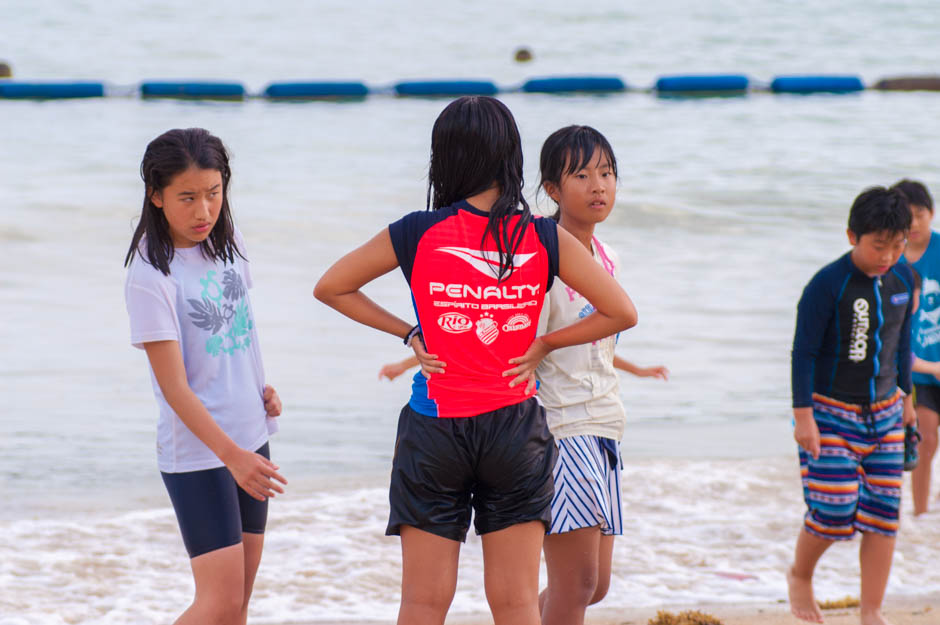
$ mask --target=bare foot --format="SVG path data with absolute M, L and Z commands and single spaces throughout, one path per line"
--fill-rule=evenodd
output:
M 796 578 L 791 567 L 787 571 L 786 575 L 791 613 L 799 619 L 814 623 L 824 623 L 823 617 L 814 597 L 811 579 Z M 881 625 L 874 621 L 867 623 L 863 619 L 863 625 Z
M 870 610 L 862 609 L 860 615 L 860 621 L 861 625 L 890 625 L 892 624 L 883 617 L 879 609 Z

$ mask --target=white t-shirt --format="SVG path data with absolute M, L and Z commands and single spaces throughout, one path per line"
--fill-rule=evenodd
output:
M 613 365 L 616 335 L 589 344 L 579 345 L 554 350 L 540 364 L 535 373 L 540 383 L 538 394 L 545 407 L 548 425 L 555 439 L 583 435 L 599 436 L 620 440 L 623 434 L 626 416 L 619 392 L 619 376 Z M 538 336 L 575 323 L 595 310 L 587 300 L 557 277 L 548 293 L 540 316 Z M 616 279 L 619 275 L 619 258 L 607 245 L 593 238 L 594 258 Z
M 179 342 L 189 386 L 224 432 L 241 448 L 255 452 L 277 428 L 276 420 L 267 418 L 263 403 L 264 372 L 253 315 L 247 291 L 252 285 L 248 264 L 236 255 L 234 263 L 220 263 L 203 257 L 200 246 L 177 249 L 170 264 L 170 275 L 164 275 L 146 260 L 146 255 L 136 254 L 128 270 L 125 287 L 125 299 L 129 316 L 132 344 L 142 350 L 146 342 L 174 340 Z M 157 435 L 158 468 L 169 473 L 196 471 L 224 466 L 218 457 L 184 425 L 165 399 L 151 367 L 152 384 L 159 408 Z M 236 232 L 236 242 L 243 255 L 246 251 L 240 234 Z M 145 238 L 140 245 L 141 250 L 147 249 Z

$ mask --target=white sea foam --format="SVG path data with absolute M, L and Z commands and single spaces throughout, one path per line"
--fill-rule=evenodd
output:
M 628 533 L 616 539 L 610 592 L 603 605 L 611 608 L 706 602 L 774 602 L 786 598 L 783 572 L 790 561 L 803 510 L 797 465 L 792 458 L 768 460 L 662 460 L 625 463 L 623 478 Z M 121 514 L 0 523 L 5 540 L 0 545 L 1 625 L 88 623 L 112 625 L 166 623 L 191 600 L 192 580 L 172 511 L 167 508 Z M 264 556 L 252 603 L 252 622 L 274 624 L 306 619 L 394 619 L 399 599 L 400 541 L 383 535 L 387 512 L 386 488 L 376 486 L 345 491 L 323 491 L 272 502 Z M 940 525 L 931 516 L 903 523 L 888 592 L 889 596 L 940 592 Z M 825 599 L 858 593 L 857 541 L 835 545 L 824 557 L 817 574 L 817 595 Z M 461 553 L 459 579 L 453 613 L 485 613 L 480 539 L 472 533 Z

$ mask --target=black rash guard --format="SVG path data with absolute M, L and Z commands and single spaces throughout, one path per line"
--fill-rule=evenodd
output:
M 848 403 L 867 404 L 883 399 L 899 387 L 906 394 L 911 394 L 911 370 L 912 366 L 910 325 L 913 287 L 913 277 L 908 265 L 896 264 L 883 276 L 869 277 L 856 267 L 847 253 L 818 272 L 806 286 L 799 303 L 792 353 L 792 392 L 794 408 L 812 406 L 814 392 Z

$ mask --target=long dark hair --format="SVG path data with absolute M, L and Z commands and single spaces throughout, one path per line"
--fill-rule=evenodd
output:
M 451 102 L 439 115 L 432 129 L 431 152 L 427 198 L 428 209 L 437 210 L 497 186 L 500 194 L 491 209 L 481 246 L 490 235 L 495 242 L 499 258 L 498 281 L 508 278 L 512 271 L 511 256 L 519 247 L 526 229 L 532 218 L 528 205 L 523 196 L 523 160 L 520 135 L 514 119 L 508 108 L 497 99 L 481 96 L 466 96 Z M 510 233 L 509 221 L 518 214 L 519 218 Z
M 538 189 L 542 189 L 545 182 L 550 182 L 560 188 L 563 176 L 573 174 L 587 166 L 597 148 L 608 160 L 615 178 L 617 177 L 617 164 L 611 145 L 601 133 L 592 127 L 583 125 L 572 125 L 560 129 L 551 134 L 544 143 L 540 155 L 540 177 Z M 560 206 L 551 217 L 557 222 L 560 218 Z
M 224 262 L 233 262 L 235 254 L 243 257 L 234 240 L 234 227 L 228 200 L 228 187 L 231 176 L 228 154 L 221 140 L 205 129 L 190 128 L 186 129 L 173 129 L 162 134 L 148 144 L 141 163 L 140 171 L 145 187 L 145 194 L 141 216 L 125 258 L 125 267 L 129 264 L 136 253 L 146 254 L 146 260 L 165 275 L 170 275 L 169 265 L 174 255 L 174 248 L 167 221 L 162 209 L 153 204 L 151 199 L 154 193 L 161 192 L 170 184 L 174 177 L 193 166 L 203 169 L 220 171 L 222 181 L 222 204 L 218 219 L 206 240 L 199 244 L 204 257 Z M 146 250 L 139 250 L 139 244 L 146 235 Z

